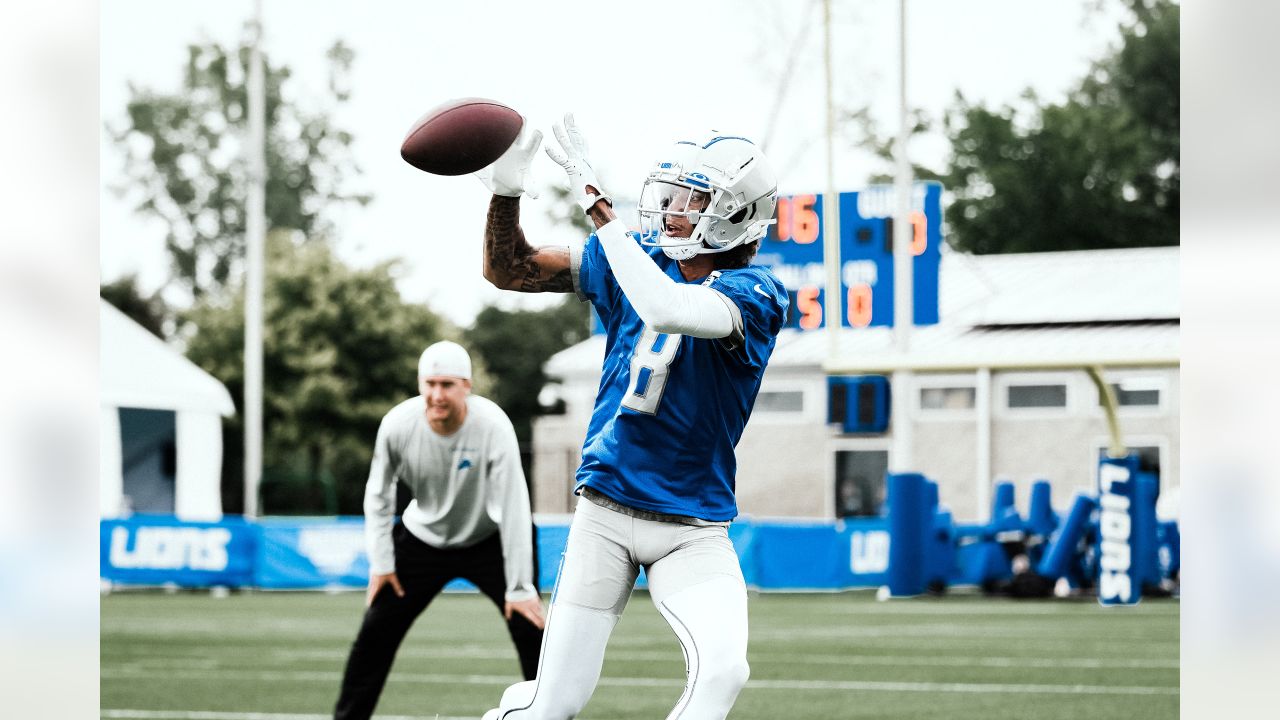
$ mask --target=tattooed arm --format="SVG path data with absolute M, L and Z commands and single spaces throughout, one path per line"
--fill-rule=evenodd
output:
M 533 247 L 527 241 L 519 224 L 519 198 L 493 195 L 486 220 L 483 260 L 483 276 L 497 288 L 527 292 L 573 292 L 568 247 Z

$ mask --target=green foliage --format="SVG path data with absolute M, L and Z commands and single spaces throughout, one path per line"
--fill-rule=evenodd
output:
M 1122 45 L 1098 63 L 1063 104 L 1039 106 L 1029 93 L 1027 99 L 1035 108 L 1024 123 L 1013 106 L 993 110 L 958 99 L 945 118 L 954 153 L 943 181 L 956 197 L 945 213 L 954 245 L 978 253 L 1020 252 L 1171 245 L 1179 242 L 1179 170 L 1178 127 L 1179 7 L 1166 0 L 1131 0 L 1132 19 L 1121 28 Z
M 465 332 L 466 343 L 471 353 L 483 361 L 493 379 L 489 397 L 503 408 L 511 419 L 520 440 L 526 442 L 532 439 L 532 419 L 540 413 L 537 396 L 548 380 L 542 369 L 546 361 L 555 353 L 586 338 L 590 334 L 588 305 L 572 297 L 565 297 L 561 303 L 542 310 L 532 311 L 509 311 L 491 306 L 484 308 L 477 316 L 472 327 Z
M 246 41 L 231 49 L 210 42 L 190 45 L 180 89 L 172 93 L 132 87 L 124 127 L 108 129 L 126 156 L 125 179 L 118 189 L 140 196 L 137 212 L 162 220 L 168 227 L 166 242 L 175 281 L 197 299 L 204 294 L 222 292 L 235 278 L 242 264 L 246 219 L 245 206 L 249 179 L 242 146 L 247 132 L 247 70 L 251 47 Z M 266 152 L 265 210 L 268 228 L 294 228 L 310 239 L 323 239 L 331 230 L 323 210 L 345 202 L 367 203 L 368 196 L 343 192 L 347 178 L 359 173 L 349 151 L 353 135 L 335 126 L 329 109 L 311 113 L 286 98 L 285 88 L 291 72 L 287 66 L 274 66 L 264 53 Z M 346 74 L 354 57 L 350 49 L 338 41 L 326 55 L 330 65 L 330 107 L 347 101 Z
M 148 295 L 144 294 L 138 287 L 136 274 L 122 277 L 112 282 L 100 285 L 100 296 L 119 310 L 162 340 L 166 337 L 165 326 L 171 316 L 171 312 L 158 292 Z
M 269 235 L 264 306 L 264 448 L 263 511 L 267 513 L 361 513 L 363 491 L 379 420 L 393 405 L 416 394 L 416 359 L 430 342 L 455 334 L 450 325 L 425 307 L 404 302 L 394 284 L 394 263 L 383 263 L 364 271 L 345 266 L 324 243 L 296 242 L 297 234 L 279 232 Z M 243 402 L 243 292 L 230 299 L 204 298 L 183 315 L 197 330 L 188 343 L 187 356 L 227 385 L 238 405 Z M 242 418 L 239 414 L 225 425 L 223 503 L 229 513 L 242 506 Z
M 993 109 L 969 102 L 959 93 L 940 125 L 951 145 L 951 158 L 942 172 L 915 165 L 915 178 L 940 180 L 953 197 L 946 211 L 949 243 L 978 254 L 1175 245 L 1179 243 L 1179 6 L 1168 0 L 1124 0 L 1130 16 L 1120 30 L 1121 44 L 1096 63 L 1063 104 L 1044 104 L 1028 89 L 1020 104 Z M 892 141 L 878 135 L 865 110 L 846 114 L 845 123 L 858 143 L 886 161 L 892 160 Z M 918 110 L 913 117 L 913 135 L 929 131 L 934 124 Z M 892 181 L 891 174 L 876 174 L 871 182 Z

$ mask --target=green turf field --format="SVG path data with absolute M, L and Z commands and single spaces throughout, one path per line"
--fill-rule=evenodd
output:
M 1179 607 L 1176 601 L 1146 601 L 1136 608 L 1104 609 L 1091 602 L 1019 602 L 963 597 L 876 602 L 868 592 L 806 595 L 765 594 L 751 596 L 750 680 L 730 716 L 734 720 L 793 718 L 894 718 L 1079 720 L 1177 718 L 1179 706 Z M 307 720 L 331 713 L 347 651 L 360 621 L 362 594 L 239 594 L 220 599 L 201 594 L 124 593 L 101 598 L 101 717 L 188 720 Z M 435 602 L 405 641 L 379 706 L 380 718 L 476 718 L 496 702 L 505 686 L 519 680 L 516 658 L 494 607 L 476 594 L 447 594 Z M 684 667 L 679 645 L 645 594 L 637 592 L 611 639 L 602 681 L 581 719 L 662 719 L 682 692 Z

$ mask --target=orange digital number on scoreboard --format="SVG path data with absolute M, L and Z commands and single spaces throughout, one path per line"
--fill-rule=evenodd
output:
M 820 291 L 818 287 L 811 285 L 807 285 L 798 289 L 796 305 L 801 314 L 799 321 L 800 328 L 804 330 L 818 329 L 821 325 L 823 317 L 823 309 L 818 297 Z
M 779 241 L 793 240 L 799 244 L 809 244 L 815 241 L 819 235 L 820 225 L 818 216 L 814 208 L 816 201 L 816 195 L 798 195 L 787 198 L 779 198 L 777 205 L 777 220 L 776 233 Z
M 912 256 L 918 256 L 923 254 L 927 248 L 927 220 L 925 214 L 920 211 L 912 211 L 909 215 L 912 227 L 912 237 L 911 250 Z
M 799 244 L 808 244 L 815 241 L 819 233 L 819 219 L 815 210 L 816 196 L 812 195 L 798 195 L 793 197 L 792 237 Z
M 848 303 L 847 314 L 850 325 L 856 328 L 861 328 L 869 326 L 873 317 L 872 308 L 872 288 L 863 282 L 848 288 Z

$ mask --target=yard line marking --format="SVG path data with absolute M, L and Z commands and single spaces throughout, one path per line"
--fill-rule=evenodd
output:
M 783 681 L 755 680 L 748 682 L 747 688 L 794 690 L 814 689 L 827 690 L 855 690 L 868 691 L 1006 694 L 1127 695 L 1151 696 L 1156 695 L 1178 696 L 1181 690 L 1173 687 L 1073 685 L 960 683 L 860 681 L 810 681 L 788 680 Z
M 1083 602 L 1076 606 L 1081 612 L 1074 614 L 1062 611 L 1072 609 L 1072 605 L 1001 605 L 996 601 L 986 601 L 993 604 L 983 606 L 907 604 L 902 605 L 882 604 L 872 605 L 854 604 L 815 609 L 814 614 L 829 613 L 835 615 L 871 615 L 978 616 L 1054 616 L 1066 620 L 1089 617 L 1097 607 L 1095 602 Z M 1173 617 L 1179 615 L 1180 607 L 1175 604 L 1166 606 L 1144 605 L 1130 608 L 1136 612 L 1128 614 L 1136 616 L 1139 611 L 1142 617 Z
M 898 640 L 925 638 L 931 640 L 938 638 L 957 639 L 976 638 L 980 639 L 1027 640 L 1042 644 L 1069 642 L 1076 644 L 1087 642 L 1114 644 L 1125 644 L 1131 641 L 1141 640 L 1146 646 L 1165 645 L 1177 645 L 1180 641 L 1174 638 L 1149 640 L 1137 631 L 1130 633 L 1113 633 L 1095 636 L 1080 635 L 1046 636 L 1043 629 L 1030 627 L 1022 628 L 1011 627 L 1001 624 L 970 624 L 963 625 L 945 624 L 884 625 L 872 626 L 774 627 L 751 632 L 752 639 L 779 640 L 808 639 L 841 639 L 884 638 Z
M 103 711 L 101 716 L 116 720 L 332 720 L 333 715 L 314 715 L 297 712 L 221 712 L 209 710 L 122 710 L 122 708 L 112 708 Z M 379 715 L 379 720 L 475 720 L 475 717 L 446 717 L 442 715 Z
M 888 682 L 884 681 L 795 680 L 749 680 L 746 689 L 807 690 L 838 690 L 945 693 L 1107 695 L 1180 695 L 1178 687 L 1030 684 L 989 683 Z M 264 671 L 260 672 L 220 671 L 190 672 L 180 671 L 163 673 L 162 677 L 214 680 L 306 680 L 334 682 L 340 679 L 340 673 L 312 671 Z M 393 673 L 387 680 L 401 682 L 451 684 L 510 685 L 513 678 L 509 675 L 464 675 Z M 684 687 L 683 679 L 606 677 L 600 679 L 599 685 L 633 687 Z M 100 677 L 147 677 L 153 680 L 159 673 L 140 671 L 123 672 L 104 670 Z
M 749 651 L 748 659 L 753 663 L 784 662 L 788 664 L 889 666 L 896 667 L 974 667 L 1054 669 L 1179 669 L 1181 663 L 1176 659 L 1109 659 L 1074 657 L 1048 658 L 997 656 L 926 656 L 808 654 L 796 655 Z M 429 659 L 473 659 L 507 661 L 516 657 L 510 649 L 470 648 L 402 648 L 396 655 L 400 658 Z M 340 660 L 347 657 L 349 650 L 290 650 L 278 649 L 271 651 L 271 657 L 282 660 Z M 678 647 L 672 637 L 671 652 L 638 650 L 612 653 L 609 658 L 618 662 L 679 659 Z M 172 667 L 168 659 L 156 657 L 146 661 L 122 664 L 121 667 Z
M 1177 660 L 1111 660 L 1088 658 L 1061 658 L 1051 659 L 1039 658 L 946 656 L 948 657 L 807 655 L 799 656 L 767 655 L 768 661 L 796 664 L 884 666 L 897 667 L 974 667 L 1056 669 L 1094 669 L 1113 668 L 1136 669 L 1177 669 L 1181 666 Z M 619 659 L 627 659 L 623 654 Z M 763 658 L 755 658 L 758 663 Z

